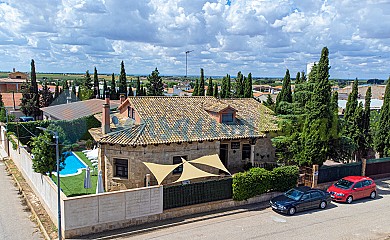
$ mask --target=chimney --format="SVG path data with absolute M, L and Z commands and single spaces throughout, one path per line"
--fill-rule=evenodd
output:
M 120 94 L 120 103 L 122 104 L 125 100 L 125 95 L 124 94 Z
M 105 103 L 103 104 L 102 119 L 102 134 L 106 134 L 110 132 L 110 99 L 108 91 L 107 91 L 105 95 L 106 95 L 105 99 Z
M 16 71 L 16 69 L 14 67 L 13 70 L 14 74 Z

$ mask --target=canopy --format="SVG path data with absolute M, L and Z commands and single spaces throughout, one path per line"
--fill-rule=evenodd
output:
M 156 178 L 159 184 L 161 184 L 168 174 L 172 172 L 176 168 L 181 165 L 183 165 L 183 170 L 181 175 L 179 179 L 174 182 L 179 182 L 192 179 L 205 177 L 220 176 L 215 174 L 209 173 L 198 168 L 191 164 L 194 164 L 192 163 L 207 165 L 221 170 L 226 172 L 230 174 L 230 173 L 223 164 L 220 160 L 217 154 L 213 154 L 215 155 L 204 156 L 200 158 L 194 160 L 188 161 L 182 158 L 182 163 L 171 165 L 166 165 L 153 163 L 143 162 L 148 168 Z

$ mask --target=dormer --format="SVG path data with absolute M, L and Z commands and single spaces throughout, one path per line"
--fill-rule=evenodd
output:
M 210 104 L 206 104 L 203 106 L 204 110 L 210 114 L 218 123 L 232 124 L 236 122 L 236 116 L 237 110 L 227 104 L 218 102 L 219 103 Z
M 124 118 L 128 118 L 133 119 L 135 123 L 139 124 L 140 123 L 140 119 L 139 115 L 134 107 L 129 100 L 129 98 L 127 98 L 118 108 L 122 117 Z

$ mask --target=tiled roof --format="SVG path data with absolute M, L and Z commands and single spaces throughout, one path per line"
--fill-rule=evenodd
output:
M 90 116 L 102 112 L 104 100 L 100 99 L 90 99 L 90 100 L 74 102 L 66 104 L 63 104 L 52 106 L 41 108 L 44 113 L 49 115 L 58 120 L 71 120 L 87 116 Z M 111 108 L 115 108 L 119 106 L 119 102 L 110 101 L 112 102 L 110 104 Z
M 128 145 L 141 145 L 196 141 L 233 139 L 238 139 L 254 137 L 262 137 L 266 131 L 274 131 L 278 130 L 277 126 L 274 122 L 275 118 L 270 110 L 254 99 L 238 99 L 220 100 L 213 97 L 131 97 L 127 99 L 141 117 L 141 124 L 105 135 L 98 141 L 102 143 Z M 205 104 L 229 106 L 237 110 L 235 123 L 218 123 L 203 107 Z

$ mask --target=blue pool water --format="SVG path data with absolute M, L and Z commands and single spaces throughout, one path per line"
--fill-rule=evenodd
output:
M 60 172 L 60 176 L 72 174 L 77 174 L 79 169 L 87 168 L 87 165 L 78 159 L 79 158 L 75 156 L 73 152 L 71 152 L 65 159 L 65 168 L 63 168 Z

